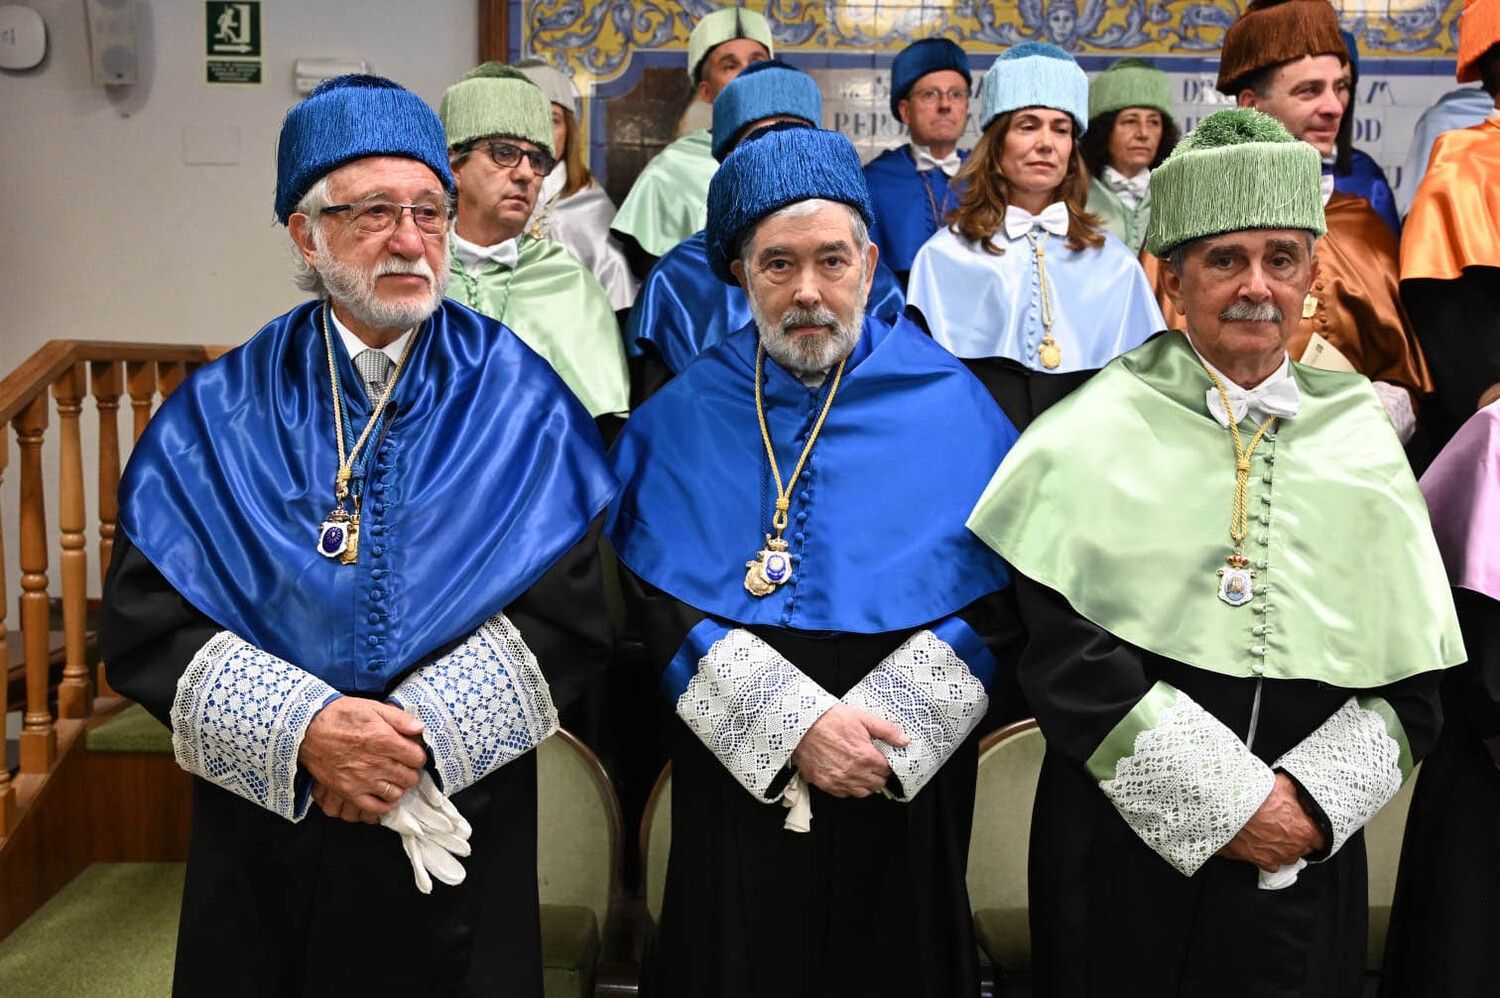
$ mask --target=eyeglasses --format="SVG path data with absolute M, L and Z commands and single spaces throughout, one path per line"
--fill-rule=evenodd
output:
M 533 172 L 540 176 L 549 175 L 556 165 L 556 159 L 548 153 L 540 150 L 525 150 L 511 143 L 497 140 L 491 140 L 484 143 L 493 162 L 500 168 L 507 169 L 515 167 L 523 156 L 527 159 Z
M 446 234 L 450 213 L 447 205 L 435 203 L 401 204 L 377 200 L 331 205 L 322 208 L 322 213 L 329 214 L 346 213 L 349 224 L 358 232 L 369 235 L 387 235 L 397 228 L 404 213 L 409 210 L 414 224 L 423 233 L 429 235 Z
M 910 98 L 918 103 L 927 104 L 935 103 L 941 98 L 946 97 L 948 101 L 953 103 L 966 102 L 970 96 L 970 92 L 966 89 L 953 88 L 945 91 L 938 88 L 926 88 L 910 92 Z

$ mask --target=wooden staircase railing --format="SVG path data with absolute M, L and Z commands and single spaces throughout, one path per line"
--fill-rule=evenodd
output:
M 116 495 L 122 467 L 118 420 L 121 396 L 129 395 L 133 418 L 132 443 L 142 435 L 158 398 L 165 399 L 192 371 L 226 351 L 227 347 L 54 339 L 0 381 L 0 431 L 7 423 L 14 428 L 18 451 L 19 505 L 14 536 L 18 544 L 20 640 L 24 650 L 25 701 L 20 738 L 19 778 L 13 781 L 8 764 L 0 753 L 0 843 L 11 833 L 28 798 L 34 797 L 58 760 L 58 721 L 83 720 L 92 711 L 95 695 L 110 695 L 101 663 L 96 677 L 87 667 L 88 530 L 82 422 L 86 396 L 92 396 L 97 414 L 97 554 L 101 586 L 111 556 L 118 511 Z M 49 667 L 54 645 L 50 624 L 49 538 L 43 452 L 49 421 L 49 397 L 57 412 L 57 515 L 63 651 L 64 664 L 53 707 Z M 7 630 L 9 582 L 3 569 L 7 520 L 0 509 L 0 663 L 8 665 L 15 633 Z M 11 451 L 4 433 L 0 432 L 0 484 L 8 469 Z M 0 682 L 0 719 L 8 715 L 8 682 Z

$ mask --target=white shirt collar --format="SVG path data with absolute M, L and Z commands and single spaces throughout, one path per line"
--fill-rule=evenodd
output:
M 940 169 L 947 176 L 951 178 L 958 172 L 962 162 L 956 147 L 950 155 L 942 159 L 935 158 L 927 147 L 911 141 L 910 146 L 917 171 L 922 172 L 934 169 Z
M 1189 335 L 1188 341 L 1201 363 L 1224 385 L 1233 409 L 1236 423 L 1242 422 L 1247 416 L 1257 424 L 1272 416 L 1284 419 L 1294 418 L 1300 409 L 1300 388 L 1290 372 L 1290 358 L 1284 355 L 1282 363 L 1275 372 L 1251 389 L 1243 388 L 1216 368 L 1199 352 Z M 1224 427 L 1230 424 L 1218 389 L 1210 385 L 1206 393 L 1206 406 L 1210 414 Z
M 1131 209 L 1137 207 L 1145 198 L 1149 188 L 1150 169 L 1144 169 L 1133 178 L 1127 177 L 1110 165 L 1105 165 L 1101 173 L 1101 178 L 1105 185 Z
M 519 256 L 519 237 L 512 238 L 490 246 L 481 246 L 464 239 L 454 229 L 451 233 L 454 252 L 465 269 L 477 276 L 486 261 L 492 261 L 504 267 L 514 268 L 517 264 Z
M 1330 173 L 1321 175 L 1321 196 L 1322 204 L 1325 208 L 1330 200 L 1335 190 L 1335 177 Z
M 336 312 L 330 308 L 329 313 L 332 319 L 332 323 L 348 355 L 351 360 L 370 346 L 361 340 L 340 321 Z M 407 341 L 414 331 L 414 327 L 401 334 L 398 338 L 381 349 L 393 363 L 399 363 Z

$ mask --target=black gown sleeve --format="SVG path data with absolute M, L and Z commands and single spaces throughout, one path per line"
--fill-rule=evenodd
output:
M 629 366 L 631 389 L 630 403 L 633 412 L 672 379 L 673 373 L 654 345 L 648 342 L 641 343 L 642 355 L 630 357 Z
M 990 706 L 980 730 L 986 731 L 1032 716 L 1032 712 L 1020 687 L 1018 675 L 1020 656 L 1025 645 L 1026 633 L 1020 619 L 1014 585 L 980 598 L 958 612 L 957 616 L 975 632 L 996 660 L 998 668 L 989 688 Z
M 706 618 L 706 614 L 650 585 L 622 566 L 621 577 L 628 612 L 641 628 L 646 660 L 658 677 L 672 660 L 693 628 Z
M 1444 708 L 1455 713 L 1461 713 L 1462 719 L 1473 732 L 1485 740 L 1500 738 L 1500 602 L 1477 592 L 1455 588 L 1454 593 L 1465 646 L 1469 657 L 1466 663 L 1448 671 L 1444 677 Z
M 1455 280 L 1411 279 L 1400 283 L 1401 298 L 1428 363 L 1434 384 L 1434 395 L 1423 402 L 1422 412 L 1434 455 L 1476 410 L 1478 399 L 1487 388 L 1500 381 L 1500 268 L 1469 267 Z
M 576 701 L 592 678 L 606 669 L 613 654 L 613 635 L 605 600 L 599 547 L 604 515 L 595 517 L 583 538 L 567 551 L 543 576 L 504 611 L 540 663 L 556 707 L 561 710 Z
M 659 258 L 646 251 L 632 235 L 611 229 L 609 233 L 617 239 L 624 254 L 630 271 L 638 281 L 644 281 Z
M 99 628 L 101 653 L 104 659 L 108 681 L 114 689 L 145 707 L 153 716 L 170 727 L 170 713 L 178 681 L 200 648 L 222 628 L 182 597 L 141 552 L 135 548 L 122 527 L 117 527 L 110 565 L 106 575 Z

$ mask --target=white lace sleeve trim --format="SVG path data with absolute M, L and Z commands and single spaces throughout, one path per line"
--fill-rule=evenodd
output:
M 314 716 L 336 691 L 324 681 L 226 631 L 219 632 L 200 648 L 179 680 L 170 713 L 175 759 L 182 768 L 291 821 L 298 821 L 306 814 L 308 799 L 298 800 L 296 781 L 300 744 Z
M 1403 781 L 1400 744 L 1390 735 L 1384 717 L 1351 698 L 1313 732 L 1276 761 L 1275 768 L 1290 773 L 1323 810 L 1334 834 L 1328 855 L 1335 853 L 1397 793 Z
M 698 668 L 675 706 L 678 715 L 739 782 L 757 798 L 769 802 L 779 799 L 783 791 L 770 795 L 771 786 L 786 767 L 805 733 L 827 710 L 839 702 L 758 637 L 743 629 L 732 630 L 713 644 L 698 663 Z
M 843 701 L 899 725 L 910 740 L 904 748 L 878 743 L 901 787 L 897 800 L 909 801 L 921 790 L 983 718 L 988 708 L 988 693 L 951 646 L 927 629 L 912 635 L 845 695 Z
M 424 725 L 423 737 L 432 752 L 439 784 L 449 798 L 503 765 L 533 749 L 558 729 L 558 716 L 539 663 L 513 623 L 502 612 L 489 619 L 452 651 L 409 675 L 396 689 L 391 698 L 418 717 Z
M 1191 875 L 1235 836 L 1269 796 L 1275 776 L 1228 728 L 1179 690 L 1174 701 L 1160 710 L 1155 724 L 1135 736 L 1132 753 L 1117 760 L 1114 777 L 1100 782 L 1101 789 L 1140 838 L 1182 874 Z

